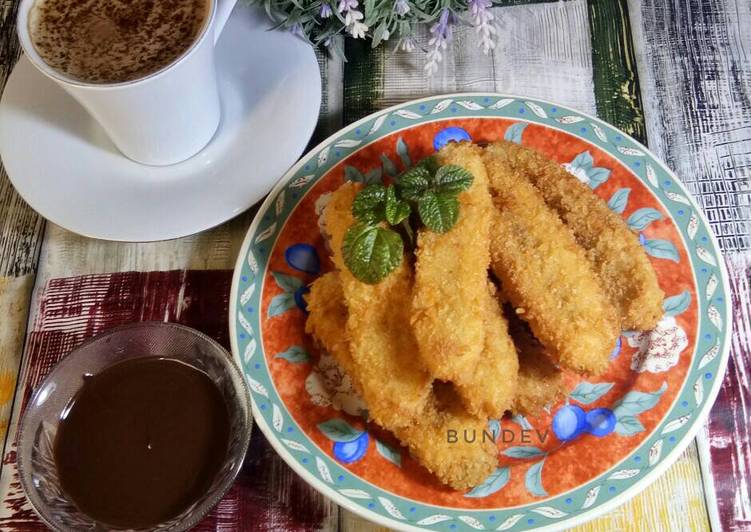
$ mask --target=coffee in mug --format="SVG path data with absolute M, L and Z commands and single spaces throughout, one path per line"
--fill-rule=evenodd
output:
M 39 55 L 49 66 L 71 78 L 88 83 L 119 83 L 143 78 L 172 63 L 190 48 L 200 34 L 210 14 L 211 0 L 36 0 L 29 12 L 28 29 L 33 46 Z

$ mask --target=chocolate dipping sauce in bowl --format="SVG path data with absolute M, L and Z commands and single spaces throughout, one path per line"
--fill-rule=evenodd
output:
M 40 517 L 54 530 L 157 530 L 182 531 L 194 526 L 225 494 L 239 472 L 248 447 L 252 424 L 248 391 L 243 376 L 228 353 L 212 339 L 195 330 L 177 324 L 146 322 L 111 329 L 89 340 L 65 357 L 35 390 L 22 417 L 18 443 L 18 468 L 25 493 Z

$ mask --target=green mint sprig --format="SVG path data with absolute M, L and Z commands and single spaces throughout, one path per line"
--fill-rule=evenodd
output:
M 438 233 L 447 233 L 456 223 L 459 216 L 459 204 L 457 196 L 471 186 L 474 177 L 466 170 L 456 165 L 440 166 L 436 158 L 431 156 L 423 160 L 416 166 L 407 170 L 397 178 L 395 184 L 385 185 L 378 183 L 369 185 L 359 192 L 353 201 L 352 212 L 357 221 L 346 232 L 342 248 L 345 263 L 356 278 L 368 284 L 378 283 L 399 266 L 404 256 L 404 237 L 414 247 L 414 235 L 421 226 Z

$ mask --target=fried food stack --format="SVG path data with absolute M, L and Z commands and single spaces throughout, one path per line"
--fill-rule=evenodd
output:
M 497 451 L 492 442 L 446 438 L 449 430 L 483 432 L 489 418 L 499 418 L 508 410 L 533 415 L 563 394 L 561 369 L 596 375 L 604 371 L 621 328 L 650 330 L 661 316 L 662 293 L 655 274 L 635 235 L 591 190 L 552 161 L 535 152 L 505 141 L 483 148 L 467 143 L 447 145 L 437 155 L 440 164 L 459 165 L 474 175 L 472 186 L 458 196 L 460 207 L 458 223 L 446 233 L 419 230 L 414 258 L 406 257 L 395 271 L 378 284 L 365 284 L 354 277 L 344 263 L 341 249 L 345 232 L 355 222 L 350 208 L 362 185 L 347 182 L 327 197 L 319 221 L 337 270 L 323 275 L 311 285 L 306 331 L 339 362 L 367 404 L 371 420 L 394 433 L 419 462 L 450 487 L 463 491 L 482 482 L 497 466 Z

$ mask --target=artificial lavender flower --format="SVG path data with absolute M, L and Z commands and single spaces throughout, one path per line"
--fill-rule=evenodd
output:
M 392 38 L 397 39 L 396 48 L 408 52 L 424 50 L 426 54 L 424 67 L 429 76 L 435 74 L 445 56 L 454 29 L 460 20 L 474 28 L 477 34 L 477 46 L 487 54 L 496 47 L 497 38 L 500 31 L 499 16 L 492 8 L 499 0 L 371 0 L 323 0 L 311 1 L 289 0 L 247 0 L 252 4 L 273 4 L 281 16 L 280 21 L 293 33 L 304 37 L 309 42 L 321 44 L 340 57 L 344 58 L 344 36 L 362 39 L 373 37 L 376 45 Z M 415 39 L 414 30 L 425 23 L 430 31 L 427 44 Z M 370 9 L 366 20 L 364 5 Z
M 338 9 L 339 13 L 344 13 L 347 11 L 354 10 L 359 6 L 358 0 L 340 0 L 338 5 Z
M 319 15 L 321 18 L 326 19 L 330 17 L 333 13 L 333 11 L 329 3 L 323 2 L 320 8 Z
M 488 54 L 491 50 L 495 48 L 495 37 L 497 33 L 497 29 L 495 26 L 495 18 L 490 9 L 492 2 L 491 0 L 468 0 L 468 7 L 473 22 L 473 26 L 480 37 L 480 43 L 485 54 Z
M 347 30 L 351 36 L 357 39 L 360 38 L 364 38 L 368 30 L 369 29 L 367 25 L 357 21 L 347 26 Z
M 447 48 L 447 43 L 451 40 L 453 33 L 452 25 L 453 21 L 449 9 L 444 9 L 441 13 L 439 20 L 429 29 L 432 36 L 428 43 L 429 49 L 427 53 L 427 62 L 424 68 L 430 76 L 438 71 L 438 63 L 442 62 L 443 56 L 442 51 Z
M 364 17 L 363 13 L 356 8 L 359 6 L 358 0 L 340 0 L 338 7 L 339 12 L 345 15 L 345 24 L 346 30 L 353 38 L 364 38 L 369 28 L 366 24 L 360 22 Z
M 406 37 L 400 40 L 400 46 L 403 51 L 410 52 L 414 51 L 417 47 L 416 40 L 411 37 Z
M 302 26 L 300 23 L 294 23 L 289 29 L 289 30 L 292 34 L 302 38 L 307 39 Z
M 410 11 L 410 7 L 407 0 L 396 0 L 394 4 L 394 9 L 398 16 L 402 16 L 406 15 Z
M 346 12 L 345 21 L 345 25 L 349 26 L 355 24 L 353 23 L 358 22 L 363 19 L 363 15 L 360 11 L 356 10 L 350 10 Z

